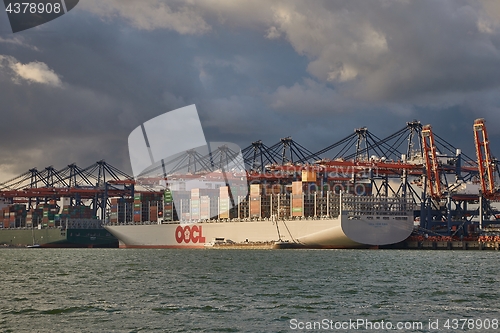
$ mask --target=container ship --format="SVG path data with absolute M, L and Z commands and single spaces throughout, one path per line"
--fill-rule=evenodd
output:
M 250 184 L 250 194 L 244 198 L 238 197 L 238 205 L 230 205 L 238 193 L 227 186 L 223 186 L 218 189 L 191 189 L 191 191 L 175 191 L 165 190 L 162 202 L 147 201 L 139 195 L 134 196 L 134 221 L 126 223 L 112 223 L 105 226 L 106 230 L 119 239 L 119 248 L 205 248 L 220 244 L 231 244 L 235 246 L 243 246 L 247 244 L 272 244 L 278 247 L 329 248 L 363 248 L 374 247 L 402 242 L 412 233 L 414 225 L 414 206 L 407 198 L 393 197 L 376 197 L 370 194 L 360 195 L 330 191 L 303 192 L 303 183 L 294 181 L 291 192 L 270 189 L 260 184 Z M 141 220 L 146 206 L 162 213 L 155 215 L 158 219 Z M 174 206 L 172 196 L 176 197 Z
M 104 229 L 101 220 L 93 218 L 91 208 L 84 205 L 58 207 L 53 200 L 48 203 L 38 205 L 37 208 L 28 210 L 24 204 L 3 205 L 0 212 L 0 246 L 13 247 L 75 247 L 79 248 L 100 247 L 118 247 L 118 240 Z

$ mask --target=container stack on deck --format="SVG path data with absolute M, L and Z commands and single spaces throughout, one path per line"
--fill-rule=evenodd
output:
M 166 222 L 174 221 L 174 212 L 173 199 L 171 191 L 168 189 L 164 191 L 163 198 L 163 215 L 162 213 L 163 219 L 162 223 L 168 223 Z
M 228 186 L 224 186 L 219 188 L 219 206 L 218 217 L 221 219 L 227 219 L 231 217 L 231 213 L 230 208 L 231 206 L 229 188 Z
M 307 189 L 305 194 L 301 194 L 303 202 L 302 206 L 303 208 L 303 216 L 316 216 L 318 211 L 315 211 L 315 207 L 317 207 L 318 202 L 316 201 L 318 194 L 315 192 L 321 188 L 321 184 L 318 184 L 317 180 L 317 176 L 316 172 L 307 170 L 302 170 L 302 191 L 304 187 Z
M 163 214 L 163 201 L 164 199 L 161 193 L 152 192 L 150 193 L 137 193 L 134 195 L 133 206 L 133 222 L 144 222 L 148 221 L 153 222 L 157 222 L 159 218 L 161 218 Z M 118 214 L 119 212 L 119 207 L 118 202 L 114 201 L 117 205 Z M 159 212 L 162 212 L 160 215 Z M 117 222 L 124 223 L 119 221 Z M 120 219 L 118 216 L 118 220 Z
M 27 213 L 26 223 L 26 227 L 38 227 L 42 222 L 43 213 L 43 209 L 41 208 L 38 208 L 34 209 L 30 209 Z
M 150 202 L 150 209 L 153 213 L 157 213 L 158 220 L 164 223 L 177 220 L 186 221 L 193 221 L 215 219 L 226 219 L 239 217 L 238 206 L 232 208 L 231 198 L 236 203 L 246 199 L 247 189 L 238 187 L 229 189 L 228 185 L 216 188 L 198 188 L 187 191 L 165 191 L 163 195 L 163 202 L 158 203 L 158 209 L 154 209 L 155 202 Z M 133 205 L 138 204 L 137 198 Z M 144 222 L 142 221 L 135 220 L 135 222 Z M 230 190 L 235 191 L 230 194 Z
M 261 218 L 262 213 L 261 210 L 261 202 L 262 188 L 263 188 L 261 184 L 251 184 L 250 187 L 250 194 L 249 198 L 250 202 L 250 217 L 255 218 Z
M 61 214 L 59 214 L 59 208 L 54 200 L 52 200 L 47 203 L 38 204 L 37 207 L 27 210 L 26 205 L 22 204 L 14 204 L 3 208 L 0 212 L 0 225 L 4 228 L 29 228 L 33 227 L 48 228 L 52 228 L 56 227 L 58 222 L 67 219 L 78 219 L 82 218 L 86 219 L 95 218 L 92 214 L 92 210 L 88 207 L 84 206 L 79 206 L 73 207 L 64 205 Z
M 140 193 L 136 193 L 134 196 L 133 207 L 133 222 L 141 222 L 142 216 L 142 196 Z
M 194 220 L 199 220 L 200 218 L 200 189 L 192 189 L 191 192 L 191 202 L 190 200 L 191 205 L 190 218 Z
M 132 222 L 133 208 L 134 202 L 133 204 L 133 199 L 119 198 L 112 198 L 111 200 L 110 223 L 116 224 L 117 223 L 125 223 Z
M 93 212 L 92 208 L 84 205 L 72 206 L 67 205 L 62 207 L 62 209 L 61 214 L 57 215 L 56 216 L 56 221 L 59 217 L 60 220 L 71 219 L 90 219 L 95 218 L 97 217 L 93 215 Z
M 292 207 L 291 216 L 294 217 L 300 217 L 304 216 L 304 205 L 303 188 L 302 183 L 301 181 L 297 181 L 292 183 L 292 204 L 291 209 Z
M 0 225 L 4 228 L 9 228 L 24 227 L 27 218 L 26 205 L 15 204 L 10 206 L 3 208 L 0 214 L 0 221 L 1 219 Z
M 209 196 L 205 195 L 201 196 L 200 197 L 200 219 L 205 220 L 210 219 L 211 217 L 210 205 L 211 201 Z
M 171 191 L 172 199 L 172 204 L 168 206 L 173 208 L 173 221 L 179 220 L 184 221 L 190 220 L 191 213 L 190 202 L 191 195 L 191 191 L 178 190 L 180 191 Z
M 10 224 L 10 216 L 8 208 L 3 208 L 0 215 L 0 219 L 1 223 L 0 224 L 2 227 L 3 228 L 9 228 Z
M 119 201 L 123 199 L 121 198 L 112 198 L 110 201 L 110 223 L 115 224 L 117 224 L 119 220 L 118 215 L 118 209 Z
M 276 217 L 282 218 L 290 215 L 290 206 L 286 194 L 289 190 L 289 188 L 280 184 L 250 184 L 250 193 L 249 197 L 250 203 L 250 218 L 268 218 L 272 215 Z
M 48 227 L 52 228 L 55 227 L 55 217 L 59 210 L 54 200 L 50 200 L 49 203 L 41 204 L 38 205 L 37 208 L 42 210 L 42 217 L 41 221 L 43 229 L 44 228 Z
M 217 203 L 220 198 L 219 190 L 215 189 L 191 189 L 191 197 L 189 202 L 190 208 L 190 212 L 189 219 L 194 220 L 206 220 L 218 215 L 217 214 Z M 224 200 L 224 203 L 220 203 L 220 205 L 224 205 L 226 212 L 227 210 L 227 204 L 224 204 L 228 200 Z M 186 219 L 189 215 L 185 215 Z
M 240 184 L 239 186 L 235 186 L 227 187 L 228 186 L 221 187 L 219 191 L 224 191 L 224 195 L 229 195 L 229 191 L 231 191 L 231 195 L 233 200 L 233 206 L 230 210 L 230 218 L 236 218 L 240 217 L 240 211 L 238 205 L 247 205 L 243 203 L 248 201 L 248 184 L 242 185 Z M 221 192 L 218 195 L 222 196 Z
M 158 213 L 160 209 L 162 201 L 156 200 L 151 202 L 150 201 L 149 210 L 149 220 L 152 221 L 158 221 L 159 214 Z

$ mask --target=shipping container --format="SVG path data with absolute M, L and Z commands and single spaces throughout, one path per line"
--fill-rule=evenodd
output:
M 250 195 L 253 196 L 257 196 L 262 194 L 262 185 L 260 184 L 251 184 L 250 187 Z
M 223 186 L 219 188 L 219 197 L 224 198 L 228 198 L 229 196 L 229 187 L 227 186 Z
M 200 189 L 198 188 L 194 188 L 196 189 L 191 189 L 191 198 L 199 198 L 200 194 Z
M 295 181 L 297 182 L 292 182 L 292 193 L 293 195 L 302 194 L 303 192 L 303 186 L 302 182 Z
M 164 203 L 169 203 L 173 201 L 173 199 L 171 191 L 167 189 L 167 190 L 164 191 L 163 199 Z

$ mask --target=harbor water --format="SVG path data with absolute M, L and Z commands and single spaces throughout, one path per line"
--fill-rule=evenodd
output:
M 500 318 L 500 301 L 498 265 L 499 255 L 498 251 L 415 251 L 393 250 L 128 250 L 119 249 L 1 249 L 0 254 L 0 332 L 327 332 L 383 331 L 420 332 L 496 332 L 495 324 Z M 450 327 L 453 319 L 474 320 L 474 324 L 458 322 L 459 328 Z M 352 326 L 355 320 L 362 326 Z M 408 326 L 420 322 L 421 326 Z

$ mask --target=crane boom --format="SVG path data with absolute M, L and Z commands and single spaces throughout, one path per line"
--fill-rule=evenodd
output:
M 432 130 L 431 125 L 425 125 L 422 129 L 422 146 L 424 151 L 425 163 L 425 167 L 427 179 L 427 184 L 431 197 L 437 199 L 441 197 L 441 185 L 439 171 L 439 167 L 437 157 L 437 149 L 435 143 L 434 136 Z
M 484 119 L 480 118 L 475 120 L 473 125 L 476 151 L 477 156 L 478 168 L 480 179 L 481 189 L 484 196 L 489 197 L 494 195 L 495 193 L 494 167 L 491 155 L 485 122 Z

